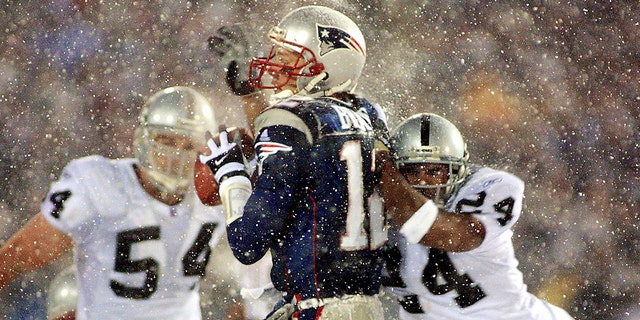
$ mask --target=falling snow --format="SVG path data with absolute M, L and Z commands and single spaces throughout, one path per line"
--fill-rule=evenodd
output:
M 201 88 L 215 105 L 220 124 L 245 125 L 238 99 L 225 90 L 222 67 L 206 50 L 206 38 L 221 25 L 241 22 L 252 30 L 255 54 L 264 53 L 267 29 L 288 11 L 302 4 L 322 4 L 341 10 L 359 23 L 367 40 L 367 63 L 358 90 L 387 109 L 390 127 L 415 112 L 436 112 L 457 123 L 467 140 L 473 162 L 514 172 L 526 182 L 524 213 L 515 230 L 516 253 L 530 291 L 563 307 L 578 319 L 640 319 L 640 151 L 640 4 L 636 1 L 430 1 L 426 0 L 306 1 L 114 1 L 52 0 L 44 1 L 7 1 L 0 6 L 0 99 L 1 145 L 0 164 L 4 191 L 0 197 L 0 244 L 39 210 L 39 202 L 69 160 L 94 153 L 110 157 L 130 157 L 133 132 L 141 103 L 153 92 L 166 86 L 185 85 Z M 20 278 L 0 294 L 0 319 L 42 319 L 44 315 L 44 291 L 53 274 L 72 261 L 69 257 Z M 216 299 L 236 294 L 221 261 L 213 262 L 208 280 L 217 285 L 203 290 L 205 315 L 217 318 L 220 306 Z

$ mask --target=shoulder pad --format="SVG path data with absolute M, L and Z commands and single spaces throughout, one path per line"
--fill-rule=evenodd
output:
M 304 133 L 307 140 L 310 144 L 313 143 L 313 136 L 307 124 L 306 124 L 295 111 L 299 108 L 294 108 L 287 106 L 283 106 L 275 105 L 275 106 L 268 108 L 259 115 L 254 122 L 256 132 L 260 132 L 264 128 L 272 126 L 282 125 L 291 127 Z

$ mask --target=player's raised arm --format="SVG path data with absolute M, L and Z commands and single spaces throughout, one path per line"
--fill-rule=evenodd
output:
M 49 264 L 73 247 L 73 242 L 71 238 L 62 232 L 56 229 L 48 223 L 42 214 L 37 214 L 24 226 L 9 239 L 0 249 L 0 290 L 6 286 L 17 277 L 27 272 L 35 270 Z
M 410 241 L 452 252 L 468 251 L 477 248 L 482 242 L 484 238 L 484 228 L 480 222 L 472 216 L 455 214 L 439 209 L 432 200 L 427 198 L 411 186 L 393 163 L 388 152 L 383 152 L 379 154 L 383 167 L 380 188 L 382 196 L 385 200 L 385 207 L 392 219 L 399 226 L 404 226 L 409 234 L 405 234 Z
M 208 47 L 211 52 L 218 57 L 223 65 L 225 65 L 225 79 L 230 91 L 241 98 L 243 110 L 252 133 L 254 132 L 254 121 L 259 114 L 269 105 L 264 91 L 249 85 L 249 65 L 252 58 L 250 45 L 241 24 L 236 24 L 220 27 L 208 40 Z

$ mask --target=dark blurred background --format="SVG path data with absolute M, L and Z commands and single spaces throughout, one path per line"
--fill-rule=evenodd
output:
M 206 39 L 220 26 L 243 21 L 258 53 L 267 48 L 266 31 L 294 7 L 310 4 L 326 5 L 342 11 L 359 24 L 367 40 L 368 60 L 357 91 L 386 108 L 391 127 L 415 112 L 436 112 L 455 122 L 467 139 L 472 162 L 510 171 L 526 182 L 524 211 L 515 231 L 516 253 L 530 291 L 568 310 L 577 319 L 640 319 L 640 236 L 638 207 L 640 196 L 640 38 L 640 5 L 638 1 L 384 1 L 380 0 L 310 1 L 171 1 L 49 0 L 45 1 L 3 1 L 0 13 L 0 170 L 4 192 L 0 193 L 0 243 L 5 241 L 39 210 L 40 200 L 69 160 L 94 153 L 110 157 L 132 157 L 132 136 L 140 106 L 152 93 L 166 86 L 185 85 L 199 89 L 214 103 L 220 124 L 245 125 L 238 99 L 225 90 L 222 65 L 206 51 Z M 7 319 L 44 319 L 45 290 L 53 275 L 72 261 L 69 256 L 52 265 L 20 278 L 0 294 L 0 317 Z M 216 286 L 203 286 L 203 300 L 208 317 L 218 318 L 219 303 L 233 290 L 223 263 L 215 263 L 208 277 Z

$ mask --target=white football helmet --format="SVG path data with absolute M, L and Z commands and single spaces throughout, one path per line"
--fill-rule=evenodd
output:
M 298 77 L 297 83 L 298 95 L 330 95 L 336 92 L 349 91 L 354 89 L 363 69 L 366 57 L 366 47 L 365 40 L 359 28 L 350 18 L 339 12 L 323 6 L 306 6 L 294 10 L 284 17 L 278 25 L 269 31 L 268 35 L 273 44 L 269 57 L 253 58 L 250 64 L 249 81 L 251 86 L 263 89 L 274 89 L 284 86 L 264 83 L 262 77 L 271 73 L 285 73 L 290 77 Z M 298 59 L 295 67 L 285 66 L 272 59 L 278 46 L 284 47 L 298 53 Z
M 467 162 L 469 157 L 464 139 L 458 129 L 448 120 L 438 115 L 430 113 L 423 113 L 414 115 L 400 123 L 392 137 L 391 143 L 394 153 L 394 160 L 398 168 L 411 164 L 447 164 L 449 168 L 448 180 L 446 184 L 432 185 L 412 185 L 416 189 L 436 188 L 436 199 L 432 199 L 437 203 L 442 204 L 453 194 L 457 191 L 469 173 Z
M 151 181 L 163 192 L 174 193 L 186 192 L 193 184 L 193 176 L 194 162 L 197 156 L 198 148 L 205 144 L 205 134 L 206 130 L 216 133 L 218 128 L 213 109 L 205 97 L 192 88 L 179 86 L 164 89 L 150 97 L 145 104 L 139 117 L 139 126 L 136 130 L 134 140 L 136 156 L 141 166 L 149 176 Z M 192 140 L 190 146 L 174 146 L 162 143 L 155 139 L 160 135 L 171 135 Z
M 56 275 L 49 285 L 46 295 L 47 313 L 47 318 L 50 320 L 61 319 L 69 319 L 70 317 L 75 311 L 77 307 L 78 294 L 78 290 L 75 275 L 75 264 L 66 268 Z

